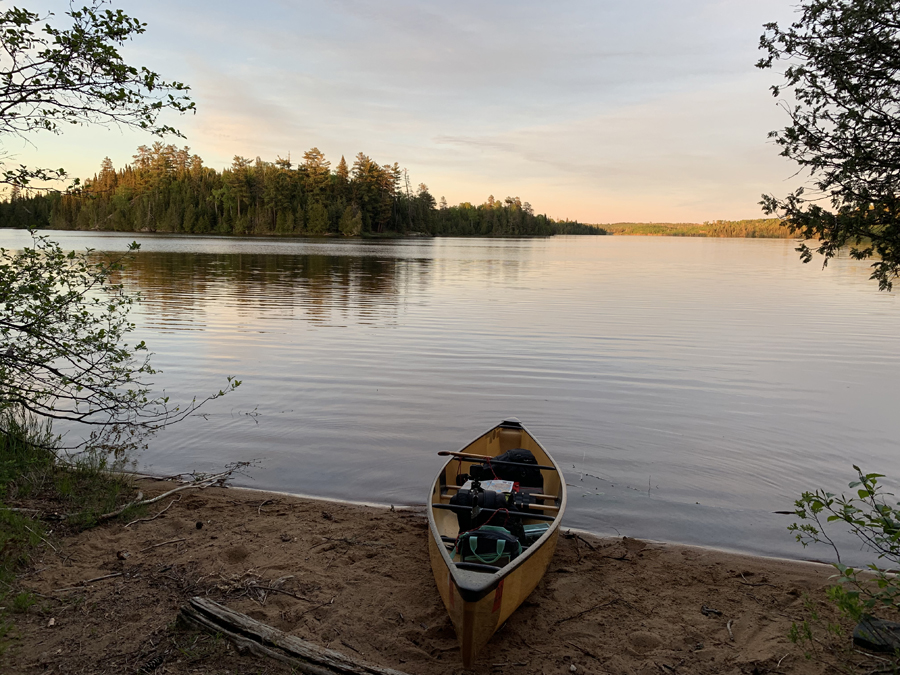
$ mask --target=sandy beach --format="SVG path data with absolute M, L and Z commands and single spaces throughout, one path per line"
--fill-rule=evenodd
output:
M 203 596 L 318 645 L 409 674 L 442 675 L 462 672 L 455 634 L 435 588 L 428 561 L 424 511 L 361 506 L 238 489 L 214 488 L 183 492 L 157 504 L 147 518 L 166 508 L 159 518 L 128 524 L 116 521 L 60 540 L 51 538 L 20 579 L 21 586 L 34 592 L 38 603 L 16 616 L 11 641 L 0 662 L 3 673 L 279 673 L 291 670 L 273 661 L 239 653 L 223 639 L 178 628 L 179 608 L 192 596 Z M 826 565 L 753 557 L 697 548 L 648 543 L 628 538 L 599 538 L 563 530 L 556 556 L 538 588 L 498 632 L 470 673 L 605 673 L 645 675 L 664 673 L 728 674 L 828 672 L 825 663 L 808 659 L 787 637 L 792 622 L 807 618 L 806 594 L 825 617 L 834 616 L 821 591 L 835 570 Z M 145 478 L 139 488 L 150 496 L 172 488 L 171 484 Z

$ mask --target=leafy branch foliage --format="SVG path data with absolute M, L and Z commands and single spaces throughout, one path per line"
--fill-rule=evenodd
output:
M 121 266 L 123 258 L 97 261 L 90 253 L 64 252 L 59 245 L 32 232 L 33 245 L 16 252 L 0 249 L 0 435 L 8 435 L 14 416 L 31 414 L 43 421 L 60 421 L 89 430 L 87 438 L 75 447 L 122 452 L 143 445 L 146 435 L 185 417 L 205 401 L 224 395 L 225 391 L 184 406 L 170 405 L 167 397 L 154 394 L 149 378 L 155 374 L 143 342 L 130 346 L 127 341 L 135 326 L 126 318 L 135 299 L 109 280 Z M 0 12 L 0 139 L 15 137 L 29 139 L 36 132 L 60 133 L 66 125 L 111 124 L 145 130 L 157 135 L 180 134 L 175 128 L 157 121 L 165 109 L 182 113 L 195 110 L 184 83 L 164 81 L 155 71 L 125 63 L 118 49 L 145 30 L 145 24 L 119 10 L 109 9 L 107 0 L 93 0 L 81 9 L 70 5 L 65 28 L 50 23 L 53 13 L 44 16 L 15 6 Z M 2 169 L 0 182 L 12 185 L 12 198 L 42 182 L 66 177 L 65 170 L 22 167 Z M 229 390 L 241 384 L 229 378 Z
M 825 531 L 826 523 L 847 523 L 850 532 L 858 538 L 865 548 L 875 553 L 878 559 L 888 561 L 890 569 L 896 570 L 900 563 L 900 503 L 890 504 L 887 498 L 892 497 L 878 481 L 884 475 L 875 473 L 865 474 L 854 464 L 859 480 L 850 483 L 849 487 L 855 489 L 855 496 L 848 497 L 819 490 L 804 493 L 795 503 L 796 515 L 804 522 L 792 524 L 789 528 L 804 547 L 812 543 L 825 543 L 833 549 L 838 561 L 834 565 L 839 572 L 839 584 L 828 589 L 829 598 L 855 621 L 879 608 L 900 609 L 900 578 L 883 564 L 872 563 L 861 569 L 843 564 L 837 545 Z
M 185 93 L 190 89 L 181 82 L 164 80 L 151 69 L 127 65 L 117 49 L 145 30 L 145 24 L 119 10 L 108 9 L 106 0 L 93 0 L 92 4 L 65 12 L 71 24 L 63 29 L 47 23 L 53 13 L 44 16 L 15 6 L 0 13 L 0 136 L 26 137 L 36 131 L 59 133 L 64 125 L 113 124 L 146 130 L 157 135 L 180 134 L 173 126 L 158 123 L 158 114 L 167 109 L 182 113 L 194 110 L 195 105 Z M 4 170 L 0 182 L 20 186 L 65 177 L 65 170 L 38 169 L 21 166 Z
M 786 64 L 783 83 L 770 89 L 779 100 L 785 91 L 792 95 L 791 101 L 780 101 L 792 124 L 770 134 L 783 156 L 796 162 L 811 182 L 782 199 L 765 194 L 761 203 L 765 212 L 783 217 L 792 232 L 817 243 L 812 246 L 802 243 L 798 249 L 802 262 L 810 262 L 815 251 L 823 255 L 826 264 L 845 246 L 856 260 L 873 259 L 871 276 L 882 290 L 889 290 L 900 271 L 900 3 L 896 0 L 801 0 L 798 6 L 799 18 L 784 30 L 775 23 L 767 23 L 759 44 L 765 55 L 756 66 L 771 69 L 778 61 Z
M 110 284 L 110 276 L 122 267 L 123 258 L 95 261 L 89 249 L 86 253 L 64 252 L 58 244 L 32 232 L 34 245 L 15 252 L 0 248 L 0 410 L 23 410 L 45 419 L 77 424 L 90 430 L 89 438 L 80 444 L 123 452 L 140 445 L 147 434 L 186 417 L 206 401 L 225 395 L 225 389 L 199 402 L 196 398 L 185 406 L 172 406 L 166 396 L 152 395 L 152 384 L 147 378 L 155 374 L 144 342 L 129 346 L 126 340 L 135 327 L 127 315 L 136 298 L 124 292 L 122 285 Z M 229 391 L 241 383 L 228 377 Z

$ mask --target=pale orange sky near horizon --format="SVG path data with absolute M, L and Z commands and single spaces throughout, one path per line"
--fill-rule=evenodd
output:
M 351 0 L 329 3 L 259 0 L 250 11 L 244 3 L 121 0 L 114 5 L 148 23 L 147 32 L 123 50 L 127 60 L 189 84 L 199 112 L 194 116 L 165 118 L 188 136 L 165 141 L 188 146 L 210 166 L 222 170 L 236 154 L 270 161 L 289 154 L 295 161 L 315 145 L 335 164 L 362 151 L 380 163 L 408 167 L 413 183 L 426 182 L 434 195 L 452 203 L 518 196 L 552 217 L 599 223 L 630 221 L 683 222 L 764 217 L 758 204 L 762 193 L 785 194 L 792 184 L 793 166 L 779 156 L 767 133 L 788 123 L 767 89 L 778 81 L 778 73 L 754 68 L 763 22 L 792 20 L 790 0 L 646 0 L 634 3 L 576 1 L 552 5 L 534 2 L 432 2 Z M 136 147 L 155 138 L 135 131 L 92 127 L 67 129 L 61 136 L 33 135 L 28 142 L 5 139 L 4 148 L 20 163 L 66 168 L 74 176 L 91 177 L 107 155 L 118 169 L 129 163 Z M 68 2 L 43 0 L 28 5 L 64 14 Z

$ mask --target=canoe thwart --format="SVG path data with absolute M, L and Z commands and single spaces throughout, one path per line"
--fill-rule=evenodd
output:
M 553 516 L 549 516 L 511 509 L 489 509 L 483 508 L 479 510 L 483 513 L 489 513 L 506 512 L 511 516 L 520 517 L 526 519 L 553 521 L 557 518 Z M 431 508 L 438 509 L 449 510 L 457 512 L 471 512 L 471 506 L 449 504 L 433 503 Z
M 532 509 L 540 511 L 558 511 L 558 507 L 553 505 L 547 505 L 530 503 L 525 505 L 529 510 Z M 442 493 L 441 496 L 444 497 L 450 497 L 449 493 Z M 521 513 L 522 511 L 515 510 L 517 513 Z
M 499 465 L 513 466 L 519 468 L 532 468 L 542 470 L 557 471 L 556 467 L 545 465 L 528 464 L 519 462 L 511 462 L 499 460 L 494 460 L 493 457 L 484 455 L 474 455 L 469 453 L 465 453 L 446 451 L 440 451 L 436 454 L 440 456 L 451 456 L 457 459 L 474 463 L 487 463 Z
M 556 495 L 544 494 L 533 494 L 529 493 L 529 496 L 538 499 L 544 499 L 557 500 L 560 498 Z M 463 486 L 447 484 L 442 486 L 443 489 L 452 490 L 459 490 Z

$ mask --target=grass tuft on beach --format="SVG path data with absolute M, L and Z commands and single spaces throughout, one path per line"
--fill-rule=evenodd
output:
M 53 434 L 51 426 L 18 411 L 8 409 L 0 413 L 0 652 L 5 637 L 11 629 L 10 614 L 25 612 L 36 601 L 30 593 L 19 592 L 15 582 L 16 574 L 28 565 L 36 548 L 57 536 L 82 530 L 95 524 L 101 515 L 113 511 L 118 505 L 130 500 L 136 491 L 131 476 L 120 472 L 126 463 L 121 460 L 110 460 L 104 453 L 88 451 L 69 457 L 60 450 L 58 437 Z M 124 513 L 121 517 L 129 517 L 132 513 Z M 48 530 L 48 523 L 52 523 L 54 528 Z

